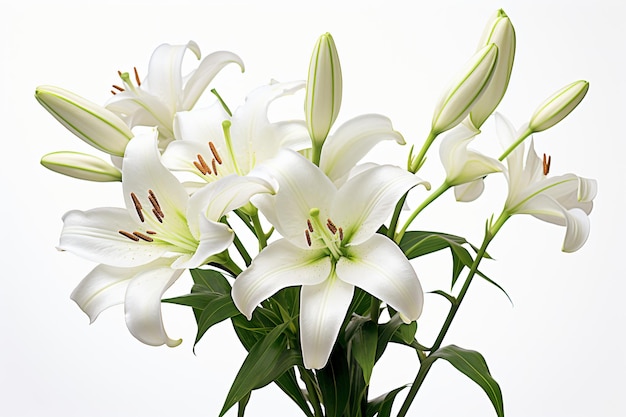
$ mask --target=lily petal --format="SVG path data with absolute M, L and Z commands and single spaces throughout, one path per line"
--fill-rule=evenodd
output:
M 163 326 L 161 308 L 161 299 L 164 293 L 184 271 L 183 269 L 173 269 L 169 267 L 162 267 L 151 269 L 145 269 L 135 276 L 128 285 L 125 300 L 125 315 L 127 327 L 133 336 L 147 345 L 158 346 L 165 344 L 170 347 L 178 346 L 183 339 L 174 340 L 168 337 Z
M 369 114 L 354 118 L 341 125 L 324 143 L 320 160 L 320 167 L 333 182 L 346 174 L 351 169 L 378 143 L 384 140 L 393 140 L 402 145 L 406 143 L 401 134 L 393 129 L 391 122 L 387 117 L 376 114 Z
M 414 321 L 421 315 L 423 304 L 423 292 L 416 273 L 404 254 L 396 244 L 385 236 L 376 234 L 362 244 L 350 246 L 348 255 L 340 258 L 337 262 L 336 269 L 337 276 L 343 281 L 362 289 L 389 305 L 401 313 L 403 320 Z
M 286 240 L 282 239 L 267 246 L 254 260 L 250 267 L 241 273 L 234 282 L 232 293 L 233 300 L 238 309 L 249 319 L 252 317 L 252 312 L 260 302 L 268 298 L 282 288 L 299 285 L 316 285 L 327 279 L 331 271 L 331 264 L 330 259 L 323 251 L 305 250 L 296 247 Z
M 334 274 L 328 279 L 316 285 L 304 285 L 301 290 L 300 317 L 300 328 L 301 344 L 304 366 L 309 369 L 321 369 L 326 365 L 353 296 L 355 286 L 345 283 Z
M 419 184 L 428 184 L 411 173 L 398 167 L 386 165 L 372 168 L 361 173 L 348 180 L 339 190 L 333 205 L 330 218 L 338 225 L 342 226 L 346 242 L 355 245 L 362 243 L 375 233 L 392 212 L 398 199 L 411 188 Z M 282 190 L 277 194 L 280 196 Z
M 470 202 L 476 200 L 482 193 L 484 189 L 484 180 L 481 178 L 471 182 L 455 186 L 454 189 L 455 199 L 460 202 Z

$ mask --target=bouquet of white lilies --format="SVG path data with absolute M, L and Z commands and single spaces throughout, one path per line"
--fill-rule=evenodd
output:
M 423 143 L 412 142 L 404 167 L 361 162 L 381 141 L 407 142 L 385 115 L 364 114 L 335 127 L 342 100 L 342 71 L 332 35 L 322 34 L 314 48 L 306 81 L 271 82 L 250 92 L 243 105 L 233 109 L 214 88 L 215 103 L 207 107 L 195 106 L 220 70 L 231 63 L 244 69 L 242 58 L 231 52 L 216 52 L 205 57 L 191 74 L 182 74 L 183 58 L 189 50 L 200 60 L 198 44 L 160 45 L 152 54 L 146 76 L 123 72 L 104 107 L 66 90 L 50 86 L 38 86 L 35 96 L 42 106 L 77 137 L 110 156 L 110 162 L 89 154 L 66 151 L 47 153 L 40 162 L 52 171 L 91 182 L 120 181 L 126 207 L 66 212 L 58 248 L 99 264 L 78 284 L 71 297 L 93 322 L 108 307 L 123 303 L 127 328 L 136 339 L 148 345 L 177 347 L 182 340 L 167 334 L 162 321 L 161 302 L 191 306 L 197 325 L 196 345 L 215 324 L 228 320 L 248 353 L 227 395 L 220 416 L 236 405 L 243 416 L 252 391 L 273 382 L 308 416 L 390 416 L 398 393 L 405 399 L 396 415 L 405 416 L 433 363 L 442 358 L 479 385 L 489 397 L 498 416 L 504 415 L 501 391 L 481 353 L 442 343 L 475 276 L 503 289 L 479 269 L 490 243 L 512 215 L 525 214 L 565 227 L 563 251 L 574 252 L 586 242 L 590 227 L 588 218 L 596 192 L 596 181 L 570 174 L 550 176 L 550 157 L 536 155 L 531 136 L 560 122 L 582 101 L 588 89 L 587 81 L 573 81 L 543 101 L 523 127 L 515 128 L 505 117 L 494 112 L 507 90 L 514 62 L 515 32 L 507 15 L 500 9 L 488 22 L 478 48 L 436 105 L 429 133 Z M 474 201 L 483 193 L 485 176 L 503 174 L 508 183 L 508 195 L 502 197 L 501 211 L 487 220 L 482 243 L 472 244 L 463 237 L 437 231 L 413 230 L 412 223 L 427 206 L 452 188 L 457 201 Z M 449 312 L 434 341 L 421 340 L 416 326 L 424 305 L 424 293 L 411 260 L 445 249 L 452 255 L 451 289 L 433 292 L 449 301 Z M 414 351 L 420 368 L 413 383 L 399 382 L 396 389 L 374 399 L 368 395 L 372 370 L 390 342 Z M 271 102 L 305 89 L 302 120 L 269 120 L 268 111 Z M 482 125 L 493 118 L 503 153 L 490 157 L 470 148 Z M 418 176 L 431 147 L 437 140 L 445 177 L 436 188 Z M 194 282 L 189 294 L 163 299 L 165 291 L 188 270 Z M 408 194 L 420 204 L 407 204 Z

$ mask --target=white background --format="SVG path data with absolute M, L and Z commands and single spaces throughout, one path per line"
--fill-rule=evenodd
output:
M 574 255 L 560 252 L 564 229 L 527 217 L 513 218 L 489 248 L 496 261 L 485 262 L 483 270 L 508 290 L 514 306 L 497 290 L 479 279 L 474 283 L 446 341 L 482 352 L 503 392 L 506 416 L 626 416 L 623 295 L 626 289 L 623 271 L 624 201 L 623 172 L 625 96 L 626 7 L 619 1 L 497 1 L 385 2 L 363 1 L 331 6 L 326 2 L 232 1 L 56 2 L 25 1 L 3 6 L 0 111 L 3 129 L 0 154 L 3 244 L 0 301 L 0 416 L 216 416 L 244 355 L 228 322 L 211 329 L 192 354 L 195 329 L 190 310 L 179 306 L 163 307 L 169 335 L 185 339 L 178 349 L 143 346 L 125 330 L 122 307 L 107 310 L 92 326 L 68 295 L 93 264 L 55 249 L 65 210 L 122 205 L 119 184 L 91 184 L 53 174 L 39 165 L 41 155 L 58 150 L 93 151 L 58 124 L 32 97 L 36 86 L 43 84 L 62 86 L 103 104 L 118 69 L 129 71 L 134 65 L 145 75 L 150 54 L 158 44 L 197 41 L 205 54 L 225 48 L 241 55 L 248 69 L 241 75 L 234 66 L 226 68 L 213 83 L 234 107 L 251 89 L 274 78 L 280 80 L 304 79 L 313 43 L 322 32 L 332 32 L 338 47 L 344 75 L 344 99 L 339 123 L 362 113 L 375 112 L 389 116 L 410 145 L 421 141 L 427 133 L 434 103 L 459 67 L 472 55 L 487 19 L 502 6 L 516 27 L 518 47 L 510 89 L 499 110 L 518 125 L 526 121 L 537 105 L 552 92 L 575 79 L 589 79 L 591 87 L 586 99 L 565 122 L 535 137 L 538 152 L 551 154 L 553 174 L 571 172 L 599 180 L 599 194 L 591 217 L 592 231 L 586 246 Z M 485 393 L 445 362 L 435 364 L 409 414 L 413 416 L 495 416 Z M 485 218 L 500 209 L 505 193 L 504 179 L 493 177 L 482 199 L 470 205 L 455 204 L 447 194 L 419 218 L 416 227 L 460 234 L 479 244 Z M 374 373 L 373 395 L 412 381 L 415 373 L 414 356 L 400 348 L 390 350 Z M 248 416 L 292 416 L 298 410 L 272 385 L 252 394 Z M 414 263 L 425 290 L 449 288 L 449 254 L 444 253 Z M 441 322 L 445 305 L 437 296 L 429 295 L 417 337 L 428 345 Z M 422 175 L 436 186 L 442 175 L 435 146 Z M 376 155 L 402 165 L 409 149 L 383 145 Z M 476 147 L 497 152 L 492 123 L 488 121 Z M 301 94 L 289 101 L 293 115 L 301 114 Z M 190 288 L 187 276 L 169 294 L 181 294 Z

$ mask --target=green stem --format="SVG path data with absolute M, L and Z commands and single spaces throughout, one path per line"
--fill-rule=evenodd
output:
M 396 235 L 394 240 L 399 244 L 405 234 L 407 229 L 420 212 L 424 209 L 431 203 L 439 197 L 446 191 L 451 187 L 446 181 L 443 184 L 423 201 L 409 217 L 400 231 Z
M 245 247 L 237 235 L 236 233 L 234 236 L 234 244 L 239 253 L 244 261 L 246 266 L 250 266 L 252 259 Z
M 394 239 L 400 214 L 405 202 L 408 195 L 408 191 L 407 193 L 403 195 L 396 205 L 392 216 L 389 228 L 387 232 L 387 238 Z
M 305 384 L 308 395 L 308 398 L 313 407 L 315 417 L 324 417 L 319 400 L 320 396 L 319 390 L 315 381 L 315 378 L 311 371 L 301 366 L 299 366 L 300 375 Z
M 320 160 L 321 158 L 322 144 L 318 144 L 313 139 L 312 148 L 312 162 L 317 166 L 319 166 Z
M 418 154 L 411 162 L 410 171 L 413 173 L 415 173 L 420 169 L 423 164 L 425 160 L 425 155 L 435 139 L 439 135 L 431 130 L 426 140 L 423 145 Z
M 483 258 L 490 243 L 509 217 L 508 212 L 503 212 L 494 224 L 489 225 L 485 233 L 485 237 L 467 276 L 463 286 L 451 307 L 447 317 L 433 345 L 430 349 L 431 354 L 439 349 L 464 298 Z M 407 412 L 431 367 L 435 360 L 423 360 L 420 365 L 419 371 L 413 384 L 397 416 L 398 417 L 405 417 Z
M 529 136 L 534 132 L 528 128 L 508 149 L 499 157 L 499 161 L 503 161 L 513 150 Z
M 265 232 L 263 230 L 258 214 L 254 214 L 251 218 L 255 233 L 259 243 L 259 250 L 261 250 L 267 246 L 267 240 Z

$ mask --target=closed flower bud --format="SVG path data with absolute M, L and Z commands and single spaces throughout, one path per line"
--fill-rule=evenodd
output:
M 489 44 L 478 51 L 467 64 L 465 70 L 461 72 L 455 81 L 443 96 L 436 107 L 432 121 L 431 134 L 436 135 L 451 129 L 461 123 L 470 112 L 473 106 L 483 94 L 489 84 L 493 74 L 498 54 L 498 47 L 494 44 Z
M 305 117 L 311 138 L 319 148 L 326 138 L 339 112 L 342 96 L 342 77 L 339 59 L 334 41 L 329 32 L 319 37 L 315 46 L 310 63 L 306 89 L 305 108 Z
M 54 86 L 41 86 L 36 89 L 35 96 L 39 103 L 55 117 L 65 127 L 81 139 L 95 148 L 112 155 L 123 156 L 127 143 L 134 136 L 125 122 L 112 112 L 69 91 Z
M 529 130 L 533 132 L 539 132 L 547 129 L 553 126 L 565 118 L 582 100 L 588 91 L 589 83 L 583 80 L 579 80 L 564 87 L 555 93 L 542 103 L 535 111 L 529 123 Z
M 121 171 L 110 164 L 97 157 L 91 155 L 75 152 L 61 151 L 47 154 L 42 157 L 41 164 L 45 167 L 55 172 L 72 177 L 80 179 L 98 182 L 104 182 L 121 181 L 122 178 Z
M 474 104 L 470 114 L 470 120 L 474 127 L 478 129 L 483 125 L 485 121 L 494 111 L 502 99 L 507 89 L 513 66 L 516 43 L 515 31 L 507 15 L 500 8 L 491 19 L 485 28 L 483 35 L 479 44 L 479 49 L 492 43 L 498 47 L 498 55 L 492 78 L 482 97 Z

